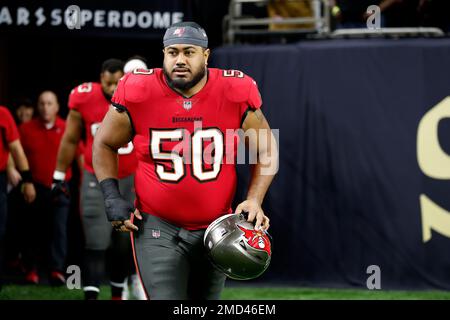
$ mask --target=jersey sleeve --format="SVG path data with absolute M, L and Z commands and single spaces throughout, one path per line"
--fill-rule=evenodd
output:
M 74 110 L 79 111 L 79 108 L 80 100 L 77 93 L 77 88 L 74 88 L 71 92 L 69 96 L 68 102 L 68 106 L 70 110 Z
M 119 112 L 125 112 L 127 115 L 131 124 L 132 136 L 134 136 L 136 131 L 135 130 L 133 119 L 134 110 L 129 108 L 133 101 L 133 99 L 130 100 L 130 96 L 132 99 L 134 94 L 135 96 L 137 91 L 139 95 L 139 88 L 135 88 L 133 85 L 134 80 L 129 78 L 132 77 L 132 73 L 128 73 L 123 77 L 120 80 L 111 100 L 111 103 L 115 109 Z
M 241 121 L 240 122 L 242 126 L 248 114 L 248 112 L 257 110 L 257 109 L 261 108 L 262 100 L 256 81 L 250 77 L 245 75 L 244 79 L 246 82 L 245 90 L 246 94 L 246 99 L 240 105 L 240 117 Z
M 3 122 L 3 126 L 5 137 L 5 142 L 10 143 L 20 138 L 18 129 L 10 112 L 5 108 L 1 108 L 0 110 L 0 114 L 3 119 L 2 124 Z
M 262 100 L 256 81 L 251 78 L 252 77 L 246 76 L 248 83 L 248 96 L 244 104 L 241 105 L 241 114 L 243 114 L 249 110 L 247 109 L 255 110 L 261 108 L 262 104 Z
M 225 95 L 230 102 L 237 103 L 241 126 L 244 122 L 247 116 L 248 112 L 258 110 L 262 105 L 262 100 L 256 81 L 242 72 L 237 70 L 233 70 L 229 71 L 223 71 L 223 75 L 226 80 L 225 91 Z
M 119 81 L 116 89 L 111 100 L 113 106 L 119 109 L 126 109 L 126 105 L 127 105 L 125 98 L 125 88 L 126 82 L 129 76 L 129 74 L 124 75 Z
M 80 112 L 81 112 L 81 107 L 83 103 L 86 98 L 86 94 L 92 92 L 93 88 L 93 84 L 91 83 L 83 83 L 72 90 L 69 96 L 68 102 L 68 106 L 70 110 L 74 110 Z
M 148 98 L 149 92 L 148 88 L 146 85 L 146 77 L 153 75 L 153 70 L 142 69 L 141 73 L 137 73 L 131 72 L 122 77 L 119 83 L 113 96 L 112 101 L 113 106 L 120 110 L 126 110 L 130 111 L 129 108 L 133 105 L 141 102 Z
M 237 70 L 223 71 L 223 75 L 225 79 L 226 83 L 224 88 L 227 99 L 232 102 L 238 104 L 241 118 L 245 117 L 248 111 L 253 110 L 259 109 L 262 105 L 262 101 L 260 93 L 258 89 L 256 81 L 242 72 Z

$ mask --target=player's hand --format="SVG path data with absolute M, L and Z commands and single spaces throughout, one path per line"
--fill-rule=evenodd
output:
M 12 167 L 11 168 L 7 168 L 7 175 L 9 183 L 14 187 L 15 187 L 19 184 L 22 179 L 22 178 L 19 172 L 16 168 Z
M 138 231 L 138 227 L 131 222 L 131 219 L 129 219 L 124 221 L 118 220 L 112 221 L 111 223 L 115 230 L 118 231 L 123 232 L 127 232 Z M 131 215 L 133 216 L 142 221 L 142 217 L 138 209 L 135 209 L 134 213 Z
M 70 193 L 68 184 L 66 181 L 62 180 L 53 179 L 53 181 L 51 191 L 51 195 L 54 202 L 57 202 L 60 196 L 64 196 L 68 199 L 70 197 Z
M 36 196 L 36 191 L 34 186 L 33 183 L 29 182 L 22 183 L 21 190 L 25 200 L 27 203 L 31 203 L 35 200 Z
M 238 205 L 235 211 L 236 214 L 239 214 L 243 212 L 247 212 L 248 216 L 247 221 L 252 222 L 256 219 L 255 226 L 255 230 L 259 231 L 260 230 L 267 231 L 270 225 L 270 220 L 264 213 L 259 202 L 253 199 L 249 199 L 244 201 Z
M 118 179 L 114 178 L 106 178 L 99 183 L 101 189 L 104 197 L 105 209 L 108 220 L 111 221 L 112 225 L 116 231 L 120 231 L 124 232 L 131 231 L 137 231 L 138 229 L 135 225 L 131 223 L 131 218 L 134 211 L 134 215 L 139 219 L 143 219 L 142 218 L 139 211 L 135 210 L 129 201 L 125 200 L 120 193 L 119 187 L 119 183 Z

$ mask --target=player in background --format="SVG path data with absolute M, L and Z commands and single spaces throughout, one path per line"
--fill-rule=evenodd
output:
M 21 98 L 18 102 L 14 111 L 15 119 L 17 124 L 19 125 L 27 122 L 31 120 L 33 117 L 35 113 L 35 109 L 33 103 L 30 99 L 26 98 Z
M 134 263 L 133 255 L 130 253 L 130 258 L 131 267 L 130 265 L 131 274 L 127 278 L 125 282 L 125 286 L 124 291 L 122 296 L 124 299 L 128 299 L 130 294 L 137 300 L 146 300 L 147 298 L 144 289 L 140 280 L 137 274 L 136 269 Z M 138 55 L 134 55 L 127 60 L 124 65 L 124 74 L 131 72 L 136 69 L 143 68 L 147 68 L 147 62 L 145 58 Z M 130 292 L 129 287 L 132 287 Z
M 20 232 L 20 226 L 18 220 L 20 220 L 20 215 L 24 210 L 24 203 L 22 194 L 19 185 L 21 180 L 21 176 L 15 165 L 15 163 L 10 153 L 9 155 L 6 172 L 7 172 L 8 183 L 7 187 L 8 193 L 8 216 L 6 230 L 6 242 L 8 246 L 5 250 L 7 271 L 9 274 L 13 274 L 22 277 L 25 273 L 20 253 L 22 248 L 23 237 L 19 236 Z M 21 97 L 15 105 L 13 112 L 14 119 L 17 125 L 18 126 L 31 120 L 34 115 L 34 106 L 31 100 L 32 99 Z
M 84 83 L 73 89 L 69 97 L 69 112 L 63 137 L 58 153 L 56 169 L 53 175 L 53 193 L 61 193 L 66 187 L 64 181 L 66 171 L 73 159 L 84 130 L 85 138 L 84 167 L 81 190 L 81 213 L 85 239 L 84 263 L 82 270 L 83 289 L 85 294 L 85 299 L 97 299 L 100 289 L 100 285 L 105 273 L 106 250 L 111 246 L 110 279 L 112 298 L 117 300 L 122 299 L 125 278 L 129 273 L 130 240 L 127 236 L 114 230 L 106 218 L 102 194 L 95 176 L 92 164 L 92 145 L 94 137 L 105 115 L 110 107 L 111 99 L 119 80 L 123 75 L 123 62 L 116 59 L 108 59 L 102 65 L 100 76 L 100 83 L 94 82 Z M 123 145 L 119 152 L 119 170 L 120 188 L 126 198 L 131 202 L 134 197 L 133 178 L 137 163 L 132 142 Z
M 27 98 L 23 98 L 19 100 L 14 111 L 14 118 L 18 126 L 29 121 L 33 118 L 34 112 L 34 108 L 33 104 L 31 100 Z M 13 158 L 10 153 L 8 160 L 7 167 L 8 181 L 10 189 L 16 187 L 19 183 L 21 179 L 20 173 L 16 169 Z
M 0 106 L 0 289 L 1 291 L 3 273 L 2 269 L 5 245 L 5 230 L 7 218 L 7 192 L 6 188 L 7 184 L 6 172 L 6 168 L 10 151 L 21 176 L 21 188 L 24 198 L 27 203 L 30 203 L 34 201 L 36 196 L 36 192 L 33 184 L 28 162 L 19 139 L 19 133 L 17 127 L 11 114 L 6 107 Z
M 209 224 L 222 215 L 232 212 L 231 205 L 237 182 L 235 162 L 237 145 L 236 136 L 228 132 L 241 129 L 247 133 L 253 132 L 258 140 L 249 146 L 258 156 L 254 165 L 246 200 L 237 206 L 235 213 L 248 212 L 248 221 L 255 222 L 255 231 L 268 230 L 269 220 L 260 206 L 278 168 L 278 155 L 275 140 L 266 119 L 260 109 L 262 101 L 255 81 L 239 71 L 207 68 L 209 53 L 207 33 L 196 23 L 184 22 L 173 25 L 167 29 L 164 38 L 164 69 L 138 69 L 126 75 L 120 82 L 113 98 L 113 108 L 108 112 L 94 141 L 93 156 L 95 171 L 104 195 L 108 218 L 117 230 L 132 231 L 135 259 L 145 289 L 151 299 L 219 299 L 225 282 L 225 275 L 213 267 L 207 257 L 203 242 L 204 233 Z M 117 148 L 131 140 L 135 144 L 139 164 L 135 176 L 136 198 L 136 211 L 120 194 L 117 177 Z
M 141 56 L 137 55 L 131 57 L 125 62 L 124 69 L 124 74 L 126 74 L 132 72 L 133 70 L 142 68 L 146 69 L 147 67 L 147 62 L 145 58 Z
M 69 211 L 69 199 L 68 190 L 58 195 L 57 201 L 53 201 L 51 193 L 52 179 L 56 164 L 56 157 L 65 127 L 65 121 L 57 115 L 59 110 L 58 98 L 53 91 L 44 91 L 39 96 L 37 106 L 38 116 L 28 122 L 22 124 L 19 128 L 22 144 L 30 166 L 36 191 L 36 200 L 26 208 L 26 219 L 22 214 L 21 225 L 25 233 L 25 239 L 23 251 L 23 257 L 26 269 L 26 279 L 28 283 L 39 284 L 38 265 L 38 258 L 43 257 L 43 261 L 48 262 L 49 280 L 52 285 L 65 285 L 65 264 L 67 252 L 67 226 Z M 71 174 L 70 167 L 66 173 L 65 181 L 70 180 Z

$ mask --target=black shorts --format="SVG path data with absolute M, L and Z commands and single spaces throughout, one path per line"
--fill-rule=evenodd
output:
M 143 220 L 133 219 L 139 231 L 131 233 L 136 266 L 147 295 L 149 299 L 154 300 L 219 299 L 225 283 L 225 275 L 213 267 L 207 257 L 203 242 L 205 229 L 190 231 L 180 228 L 152 215 L 142 213 Z

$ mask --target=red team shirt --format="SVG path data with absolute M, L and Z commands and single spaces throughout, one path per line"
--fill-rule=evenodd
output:
M 49 188 L 51 188 L 53 177 L 53 173 L 56 167 L 56 162 L 58 150 L 65 128 L 65 121 L 57 116 L 55 123 L 51 128 L 47 128 L 43 122 L 37 118 L 21 125 L 19 128 L 21 140 L 25 153 L 28 159 L 34 182 L 41 184 Z M 69 180 L 71 176 L 71 172 L 69 168 L 66 175 L 66 180 Z
M 84 151 L 84 166 L 87 171 L 94 174 L 94 171 L 92 161 L 92 146 L 95 133 L 110 107 L 110 103 L 103 94 L 102 88 L 100 83 L 85 83 L 73 89 L 69 97 L 69 102 L 68 104 L 70 109 L 80 112 L 85 127 L 86 139 Z M 119 166 L 118 179 L 123 178 L 134 174 L 137 164 L 134 148 L 132 142 L 120 149 L 119 150 Z
M 9 153 L 9 143 L 19 139 L 19 135 L 17 127 L 11 114 L 6 107 L 0 106 L 0 172 L 6 170 Z
M 126 109 L 131 120 L 134 133 L 133 142 L 137 152 L 138 166 L 135 178 L 136 206 L 142 212 L 154 215 L 186 229 L 193 230 L 206 228 L 213 220 L 226 213 L 230 213 L 237 182 L 235 164 L 225 161 L 227 149 L 233 159 L 237 149 L 237 139 L 226 139 L 226 129 L 240 129 L 247 110 L 260 108 L 262 102 L 256 83 L 253 79 L 236 70 L 228 71 L 210 68 L 207 82 L 200 92 L 188 99 L 183 97 L 169 87 L 161 69 L 138 69 L 122 78 L 112 100 L 117 109 Z

